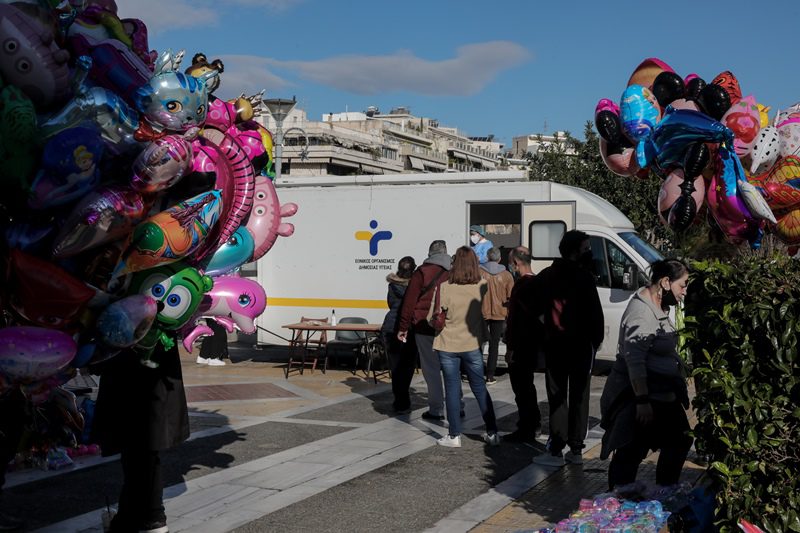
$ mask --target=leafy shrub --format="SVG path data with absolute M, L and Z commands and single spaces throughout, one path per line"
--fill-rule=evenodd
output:
M 797 336 L 800 329 L 800 262 L 779 254 L 748 254 L 721 261 L 715 260 L 695 262 L 687 299 L 683 346 L 693 365 L 697 395 L 694 402 L 698 422 L 694 430 L 698 452 L 712 456 L 711 471 L 719 482 L 717 520 L 722 531 L 734 531 L 740 517 L 758 524 L 771 533 L 800 531 L 800 361 Z

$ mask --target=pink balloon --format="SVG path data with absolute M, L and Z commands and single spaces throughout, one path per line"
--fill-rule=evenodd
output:
M 696 111 L 700 111 L 699 107 L 695 101 L 682 98 L 673 101 L 670 104 L 673 108 L 678 109 L 682 109 Z
M 74 357 L 78 347 L 70 335 L 60 331 L 37 327 L 25 326 L 15 326 L 0 329 L 0 370 L 13 381 L 28 382 L 41 380 L 52 376 L 67 366 Z
M 192 161 L 192 147 L 189 141 L 182 136 L 173 134 L 153 141 L 138 155 L 133 165 L 133 176 L 131 182 L 132 188 L 143 193 L 154 193 L 165 189 L 175 184 L 190 170 Z
M 624 177 L 631 177 L 636 175 L 641 169 L 638 164 L 635 152 L 635 148 L 631 147 L 622 148 L 621 153 L 609 153 L 609 143 L 600 137 L 599 146 L 602 159 L 611 172 Z
M 756 237 L 760 224 L 751 214 L 744 202 L 737 194 L 728 195 L 724 179 L 717 173 L 710 180 L 707 189 L 707 203 L 712 216 L 728 239 L 732 242 L 737 244 L 746 241 L 752 241 Z
M 260 175 L 255 177 L 255 192 L 252 210 L 245 226 L 253 237 L 255 245 L 255 250 L 251 261 L 256 261 L 268 252 L 274 244 L 279 236 L 289 237 L 294 233 L 294 224 L 281 222 L 283 218 L 290 217 L 296 213 L 298 208 L 296 204 L 292 203 L 281 205 L 278 198 L 274 185 L 268 177 Z

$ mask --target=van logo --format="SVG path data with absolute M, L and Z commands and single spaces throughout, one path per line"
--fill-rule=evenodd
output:
M 378 255 L 378 243 L 384 240 L 388 240 L 392 238 L 392 231 L 377 231 L 375 232 L 362 230 L 355 232 L 355 236 L 356 240 L 369 241 L 369 254 L 374 257 Z M 375 220 L 371 220 L 369 225 L 372 230 L 375 230 L 378 226 L 378 222 Z

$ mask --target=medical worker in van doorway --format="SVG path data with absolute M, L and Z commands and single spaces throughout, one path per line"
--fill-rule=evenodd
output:
M 493 242 L 487 239 L 486 240 L 485 231 L 480 225 L 472 225 L 470 228 L 470 244 L 478 259 L 480 265 L 485 264 L 488 260 L 487 253 L 493 246 Z

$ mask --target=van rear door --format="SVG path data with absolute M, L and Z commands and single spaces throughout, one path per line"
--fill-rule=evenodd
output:
M 536 274 L 551 264 L 553 260 L 559 257 L 558 245 L 565 232 L 576 228 L 576 201 L 550 201 L 548 202 L 527 202 L 523 204 L 522 243 L 530 249 L 532 257 L 532 269 Z

